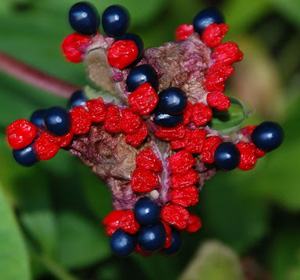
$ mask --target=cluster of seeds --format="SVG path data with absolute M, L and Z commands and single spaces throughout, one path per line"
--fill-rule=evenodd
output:
M 125 143 L 135 148 L 135 168 L 128 179 L 128 183 L 135 202 L 132 207 L 114 210 L 103 221 L 107 235 L 111 236 L 111 249 L 117 256 L 126 257 L 134 251 L 145 256 L 158 252 L 169 255 L 175 254 L 180 250 L 182 243 L 179 231 L 196 232 L 202 225 L 200 218 L 190 212 L 187 208 L 196 205 L 199 200 L 199 192 L 205 179 L 201 178 L 201 172 L 218 169 L 231 170 L 237 168 L 248 170 L 254 168 L 258 158 L 280 146 L 283 140 L 283 129 L 275 122 L 264 122 L 257 126 L 248 126 L 236 132 L 237 137 L 233 140 L 211 129 L 209 125 L 215 111 L 226 111 L 230 106 L 230 98 L 224 94 L 225 82 L 234 72 L 233 63 L 240 61 L 244 55 L 234 42 L 221 43 L 229 28 L 220 12 L 214 9 L 206 9 L 198 13 L 191 24 L 180 25 L 175 31 L 177 42 L 188 40 L 192 36 L 196 36 L 200 42 L 208 48 L 212 48 L 209 66 L 203 82 L 205 93 L 197 100 L 189 98 L 189 92 L 185 92 L 182 87 L 171 86 L 160 90 L 160 74 L 154 66 L 142 61 L 144 53 L 143 42 L 137 34 L 127 33 L 130 21 L 127 9 L 113 4 L 102 13 L 102 25 L 107 41 L 106 58 L 108 65 L 112 70 L 123 71 L 125 87 L 124 94 L 128 100 L 122 107 L 105 101 L 101 98 L 88 100 L 83 91 L 79 90 L 73 93 L 69 101 L 69 111 L 59 107 L 34 112 L 29 121 L 24 119 L 17 120 L 8 126 L 7 131 L 8 142 L 12 148 L 14 157 L 20 165 L 30 166 L 41 160 L 47 160 L 55 156 L 60 148 L 68 148 L 79 136 L 87 135 L 93 126 L 100 127 L 112 135 L 125 134 Z M 62 45 L 63 53 L 68 60 L 75 63 L 83 61 L 90 46 L 98 40 L 100 17 L 94 6 L 87 2 L 79 2 L 70 8 L 69 17 L 70 24 L 76 32 L 67 36 Z M 154 142 L 169 146 L 167 155 L 162 155 Z

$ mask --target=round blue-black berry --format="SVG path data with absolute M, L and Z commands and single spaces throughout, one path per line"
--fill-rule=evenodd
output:
M 160 126 L 165 127 L 174 127 L 178 125 L 179 123 L 183 122 L 183 114 L 177 115 L 171 115 L 159 112 L 156 112 L 154 119 L 154 123 Z
M 162 91 L 159 95 L 159 100 L 157 106 L 158 111 L 168 114 L 173 115 L 177 115 L 182 113 L 186 107 L 187 105 L 187 96 L 185 92 L 179 88 L 175 87 L 171 87 Z
M 35 111 L 34 111 L 31 116 L 30 118 L 30 122 L 36 126 L 41 128 L 45 128 L 44 117 L 47 111 L 46 109 L 40 109 Z
M 140 246 L 144 251 L 149 252 L 154 252 L 158 251 L 163 248 L 164 245 L 166 240 L 166 231 L 164 226 L 161 222 L 151 227 L 143 227 L 139 230 L 138 235 L 138 242 Z
M 26 147 L 22 149 L 17 150 L 13 150 L 13 156 L 17 163 L 23 166 L 28 167 L 33 165 L 38 162 L 38 158 L 34 150 L 33 145 L 34 144 L 31 144 Z
M 144 53 L 144 45 L 143 41 L 139 35 L 131 33 L 127 33 L 123 35 L 116 38 L 116 41 L 121 40 L 125 40 L 132 41 L 136 44 L 138 51 L 138 56 L 136 60 L 133 64 L 142 58 L 142 57 Z
M 127 88 L 129 92 L 133 92 L 137 87 L 146 82 L 150 83 L 153 88 L 157 91 L 158 89 L 158 78 L 157 74 L 155 70 L 151 65 L 145 64 L 136 67 L 132 69 L 128 75 L 126 80 Z
M 117 229 L 111 237 L 110 241 L 110 245 L 112 252 L 116 255 L 120 257 L 126 257 L 130 255 L 134 250 L 136 246 L 137 242 L 136 236 L 131 235 L 126 233 L 120 229 Z
M 70 131 L 71 125 L 71 121 L 70 116 L 68 111 L 63 108 L 56 106 L 55 107 L 49 108 L 45 114 L 44 119 L 46 128 L 52 133 L 57 136 L 61 136 L 64 135 Z
M 170 247 L 161 251 L 165 254 L 170 255 L 174 255 L 179 252 L 182 246 L 182 239 L 180 233 L 176 230 L 172 230 L 171 237 L 172 235 L 172 242 Z
M 273 150 L 279 147 L 283 141 L 284 137 L 284 133 L 280 125 L 277 123 L 269 121 L 266 121 L 257 126 L 254 130 L 252 134 L 252 140 L 256 147 L 266 152 L 272 151 Z
M 83 90 L 76 90 L 71 96 L 68 102 L 69 107 L 72 108 L 83 105 L 86 103 L 87 99 Z
M 193 22 L 194 29 L 197 33 L 201 35 L 203 32 L 210 24 L 215 23 L 219 24 L 225 22 L 223 14 L 218 10 L 214 8 L 207 8 L 201 11 L 194 17 Z
M 227 170 L 232 170 L 238 166 L 240 161 L 240 153 L 236 146 L 233 143 L 229 142 L 223 142 L 217 147 L 215 152 L 214 155 L 215 164 L 220 168 Z
M 71 7 L 69 13 L 69 22 L 72 28 L 77 32 L 84 35 L 90 35 L 94 34 L 98 31 L 100 23 L 100 18 L 97 10 L 91 3 L 87 2 L 78 2 Z
M 160 220 L 160 215 L 161 209 L 156 202 L 152 201 L 149 197 L 144 197 L 139 199 L 136 203 L 134 207 L 134 212 L 135 218 L 140 225 L 143 226 L 151 226 L 157 224 Z
M 117 5 L 113 5 L 111 6 L 107 7 L 102 16 L 102 24 L 104 32 L 109 36 L 116 37 L 125 34 L 129 26 L 130 22 L 130 16 L 128 12 L 123 6 Z

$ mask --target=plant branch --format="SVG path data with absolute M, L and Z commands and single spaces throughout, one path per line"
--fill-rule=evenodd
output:
M 10 56 L 0 51 L 0 71 L 1 71 L 24 82 L 53 94 L 63 97 L 68 97 L 76 90 L 80 88 L 80 86 L 71 84 L 51 76 L 25 64 Z

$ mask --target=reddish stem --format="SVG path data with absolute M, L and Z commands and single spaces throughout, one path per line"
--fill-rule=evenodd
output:
M 69 97 L 73 92 L 81 87 L 77 85 L 74 85 L 51 76 L 25 64 L 10 56 L 0 51 L 0 71 L 1 71 L 29 84 L 53 94 L 63 97 Z

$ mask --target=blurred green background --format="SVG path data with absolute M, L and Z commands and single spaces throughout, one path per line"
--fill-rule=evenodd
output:
M 243 61 L 236 66 L 236 72 L 227 85 L 227 93 L 245 102 L 251 113 L 245 124 L 256 124 L 264 120 L 279 121 L 283 126 L 287 137 L 280 148 L 259 161 L 256 168 L 250 171 L 220 172 L 206 184 L 200 195 L 200 202 L 193 210 L 203 218 L 203 228 L 196 234 L 184 234 L 184 247 L 178 256 L 166 258 L 158 255 L 150 258 L 135 256 L 125 259 L 119 259 L 111 254 L 108 241 L 100 222 L 111 209 L 111 200 L 107 188 L 76 159 L 62 151 L 53 159 L 30 168 L 20 167 L 14 162 L 4 136 L 6 125 L 19 118 L 28 118 L 34 110 L 56 105 L 66 105 L 66 101 L 18 81 L 0 72 L 0 280 L 52 279 L 73 280 L 77 279 L 90 280 L 138 279 L 233 280 L 237 279 L 258 280 L 300 280 L 300 270 L 300 137 L 299 123 L 300 119 L 300 0 L 225 0 L 221 1 L 179 0 L 129 0 L 123 1 L 91 0 L 101 13 L 107 6 L 117 3 L 127 7 L 132 17 L 131 32 L 136 32 L 143 38 L 147 48 L 174 39 L 174 30 L 179 24 L 190 23 L 197 12 L 206 6 L 216 6 L 224 12 L 227 23 L 232 26 L 225 40 L 237 42 L 245 55 Z M 63 38 L 72 31 L 67 22 L 68 8 L 77 1 L 69 0 L 0 0 L 0 50 L 5 52 L 41 70 L 72 83 L 87 84 L 83 65 L 68 64 L 60 54 L 60 44 Z

